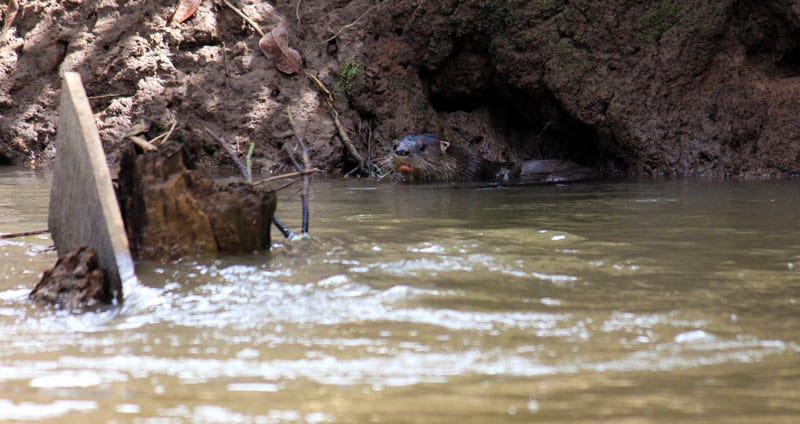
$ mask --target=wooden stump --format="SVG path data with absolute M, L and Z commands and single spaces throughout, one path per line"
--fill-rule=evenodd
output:
M 276 205 L 276 196 L 273 192 L 260 191 L 246 183 L 232 183 L 223 187 L 196 171 L 189 169 L 187 156 L 179 144 L 172 143 L 154 152 L 141 153 L 132 145 L 123 154 L 119 179 L 118 195 L 132 252 L 137 258 L 166 259 L 195 254 L 222 253 L 246 253 L 269 248 L 271 221 Z

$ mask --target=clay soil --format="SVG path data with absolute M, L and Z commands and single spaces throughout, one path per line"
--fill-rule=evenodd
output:
M 54 156 L 60 77 L 67 70 L 81 73 L 110 162 L 118 163 L 128 129 L 143 121 L 151 138 L 178 122 L 172 139 L 182 142 L 204 166 L 231 165 L 229 158 L 203 129 L 204 125 L 226 138 L 243 156 L 251 142 L 256 144 L 254 164 L 264 174 L 289 168 L 283 145 L 293 146 L 298 135 L 308 142 L 313 163 L 337 176 L 352 170 L 356 164 L 343 147 L 323 97 L 303 72 L 315 75 L 331 89 L 344 129 L 362 154 L 377 162 L 389 152 L 393 139 L 408 133 L 436 132 L 491 159 L 567 158 L 612 174 L 743 176 L 793 176 L 800 168 L 800 1 L 625 0 L 610 2 L 551 0 L 426 1 L 422 0 L 233 1 L 266 32 L 280 24 L 288 27 L 290 45 L 303 55 L 303 71 L 294 75 L 283 75 L 258 48 L 259 35 L 220 1 L 204 0 L 194 16 L 180 25 L 169 22 L 177 1 L 117 0 L 21 0 L 21 9 L 11 29 L 0 37 L 0 162 L 46 166 Z

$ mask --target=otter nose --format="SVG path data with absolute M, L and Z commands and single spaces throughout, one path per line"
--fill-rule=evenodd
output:
M 398 156 L 407 156 L 411 153 L 410 152 L 409 150 L 405 148 L 400 146 L 396 146 L 394 150 L 395 154 Z

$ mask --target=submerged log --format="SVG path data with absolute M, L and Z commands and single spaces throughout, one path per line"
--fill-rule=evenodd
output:
M 161 146 L 157 152 L 141 153 L 132 145 L 123 153 L 119 178 L 118 196 L 132 252 L 136 258 L 169 259 L 192 254 L 237 253 L 247 253 L 268 248 L 270 244 L 270 224 L 276 205 L 276 195 L 272 192 L 258 190 L 250 184 L 241 182 L 220 186 L 211 179 L 190 168 L 187 154 L 178 143 Z
M 96 250 L 90 247 L 80 247 L 69 250 L 58 259 L 53 269 L 45 272 L 40 281 L 28 296 L 35 302 L 43 304 L 51 304 L 68 309 L 80 309 L 97 307 L 106 304 L 110 304 L 114 298 L 114 293 L 110 286 L 110 281 L 106 273 L 100 266 Z

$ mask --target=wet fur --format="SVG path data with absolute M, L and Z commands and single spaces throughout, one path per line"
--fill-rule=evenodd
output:
M 481 157 L 480 154 L 451 144 L 442 137 L 434 134 L 417 134 L 406 136 L 396 141 L 390 159 L 393 169 L 408 181 L 415 182 L 450 181 L 505 180 L 518 180 L 524 182 L 564 182 L 590 179 L 595 176 L 593 170 L 565 160 L 533 160 L 521 163 L 509 164 L 492 162 Z
M 421 182 L 457 180 L 474 180 L 485 179 L 486 168 L 491 162 L 485 160 L 477 153 L 452 145 L 441 137 L 431 134 L 423 134 L 406 136 L 395 142 L 392 158 L 394 169 L 410 181 Z M 399 171 L 402 165 L 410 166 L 413 172 L 409 173 L 403 173 Z

